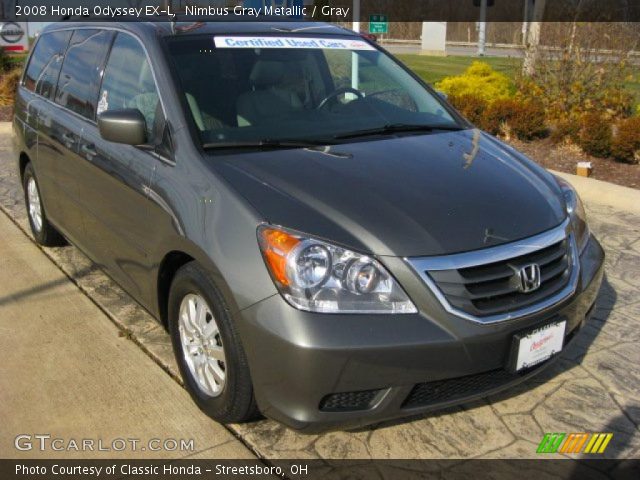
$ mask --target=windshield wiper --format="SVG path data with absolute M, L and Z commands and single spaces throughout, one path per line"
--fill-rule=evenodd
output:
M 388 124 L 381 127 L 369 129 L 360 130 L 334 136 L 335 139 L 344 139 L 375 135 L 380 135 L 405 132 L 430 132 L 439 130 L 448 131 L 459 131 L 465 129 L 459 125 L 445 124 L 441 125 L 437 124 L 408 124 L 398 123 L 396 124 Z
M 331 145 L 333 142 L 317 139 L 263 139 L 259 140 L 212 142 L 202 144 L 203 149 L 232 149 L 236 148 L 240 149 L 249 148 L 268 149 L 291 148 L 305 148 L 319 146 Z

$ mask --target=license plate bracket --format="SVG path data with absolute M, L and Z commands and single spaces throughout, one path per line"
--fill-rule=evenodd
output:
M 557 319 L 539 327 L 515 334 L 512 341 L 510 359 L 508 367 L 511 372 L 519 372 L 535 366 L 549 359 L 560 352 L 563 348 L 567 322 L 563 319 Z

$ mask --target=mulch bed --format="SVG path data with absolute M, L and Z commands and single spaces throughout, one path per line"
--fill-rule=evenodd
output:
M 640 189 L 640 165 L 633 165 L 619 162 L 609 158 L 605 159 L 592 157 L 582 152 L 576 146 L 564 144 L 556 144 L 547 138 L 530 142 L 524 142 L 514 139 L 508 141 L 513 147 L 519 150 L 544 167 L 563 172 L 575 174 L 577 161 L 590 161 L 593 168 L 591 178 L 609 182 L 628 187 Z
M 4 122 L 13 120 L 12 119 L 13 113 L 13 106 L 0 106 L 0 121 Z

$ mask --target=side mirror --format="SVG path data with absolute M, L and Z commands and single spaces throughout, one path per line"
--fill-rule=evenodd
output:
M 448 99 L 448 95 L 444 92 L 439 90 L 436 90 L 436 92 L 442 99 L 446 100 Z
M 101 137 L 112 142 L 131 145 L 141 145 L 147 143 L 147 131 L 145 118 L 138 109 L 124 109 L 120 110 L 106 111 L 98 114 L 98 126 Z

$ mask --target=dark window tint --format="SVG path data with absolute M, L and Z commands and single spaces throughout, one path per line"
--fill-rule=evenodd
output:
M 37 42 L 35 50 L 32 55 L 24 79 L 24 86 L 28 89 L 48 98 L 51 97 L 55 88 L 62 63 L 64 53 L 71 35 L 71 31 L 59 31 L 61 32 L 44 33 Z
M 55 100 L 59 104 L 87 118 L 94 119 L 100 76 L 100 71 L 105 59 L 112 37 L 112 32 L 96 30 L 81 29 L 74 32 L 65 55 L 61 73 L 59 77 Z
M 150 140 L 153 135 L 156 116 L 160 108 L 159 97 L 155 84 L 152 71 L 143 48 L 139 42 L 130 35 L 119 33 L 114 42 L 104 73 L 98 106 L 98 114 L 105 110 L 138 109 L 145 118 Z

